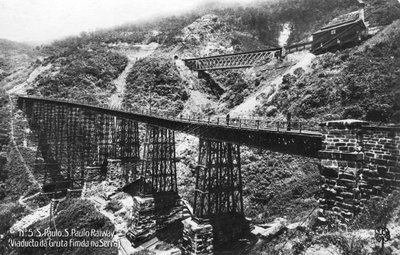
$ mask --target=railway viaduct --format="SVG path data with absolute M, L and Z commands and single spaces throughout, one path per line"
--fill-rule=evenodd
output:
M 320 159 L 321 186 L 324 196 L 319 200 L 325 216 L 332 216 L 342 221 L 349 221 L 370 197 L 382 195 L 400 187 L 400 126 L 376 126 L 364 121 L 348 120 L 325 122 L 318 126 L 297 122 L 270 122 L 258 119 L 242 119 L 196 118 L 184 116 L 170 116 L 165 113 L 159 115 L 149 112 L 131 112 L 127 110 L 95 106 L 70 101 L 24 96 L 19 96 L 17 100 L 18 106 L 25 114 L 32 132 L 33 142 L 38 146 L 36 166 L 37 177 L 44 187 L 53 187 L 53 191 L 69 189 L 80 191 L 86 182 L 104 180 L 111 159 L 121 160 L 122 172 L 118 174 L 126 188 L 135 190 L 133 214 L 137 216 L 128 234 L 134 243 L 146 234 L 153 233 L 180 218 L 181 210 L 177 188 L 175 149 L 175 131 L 198 136 L 200 140 L 198 164 L 196 168 L 196 183 L 193 202 L 194 218 L 184 222 L 184 251 L 190 254 L 212 254 L 213 244 L 235 239 L 248 228 L 243 216 L 243 207 L 240 150 L 241 145 Z M 140 143 L 138 122 L 146 124 L 145 141 Z M 139 155 L 143 145 L 143 156 Z

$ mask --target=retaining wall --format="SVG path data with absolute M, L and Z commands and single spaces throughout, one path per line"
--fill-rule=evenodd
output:
M 324 211 L 324 215 L 334 215 L 342 221 L 348 221 L 361 210 L 363 206 L 370 198 L 378 196 L 380 197 L 392 192 L 394 190 L 400 190 L 400 127 L 389 126 L 383 127 L 372 126 L 367 122 L 355 120 L 342 120 L 340 121 L 332 121 L 321 124 L 323 137 L 322 147 L 319 152 L 320 162 L 320 172 L 322 179 L 323 198 L 320 199 L 320 206 Z

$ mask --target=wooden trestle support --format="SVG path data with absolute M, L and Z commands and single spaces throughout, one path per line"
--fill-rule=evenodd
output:
M 139 195 L 133 196 L 134 203 L 132 214 L 134 220 L 127 234 L 131 242 L 136 246 L 157 235 L 158 231 L 170 225 L 176 221 L 182 219 L 182 208 L 177 191 L 176 160 L 175 151 L 175 140 L 174 131 L 150 125 L 147 125 L 144 146 L 144 151 L 143 162 L 139 181 L 140 185 Z
M 190 254 L 213 254 L 214 246 L 233 241 L 242 235 L 248 233 L 249 229 L 248 224 L 244 218 L 243 209 L 242 184 L 240 158 L 240 149 L 239 145 L 234 145 L 230 143 L 200 139 L 199 146 L 199 155 L 198 164 L 196 168 L 196 184 L 194 202 L 194 210 L 195 218 L 184 221 L 183 245 L 185 253 Z
M 69 189 L 75 191 L 83 188 L 85 182 L 99 182 L 109 175 L 107 166 L 109 159 L 120 160 L 122 165 L 130 165 L 123 168 L 122 178 L 125 183 L 135 180 L 136 165 L 139 161 L 139 138 L 138 123 L 134 121 L 117 117 L 94 112 L 86 109 L 49 102 L 23 100 L 18 102 L 20 107 L 25 113 L 33 135 L 31 139 L 37 146 L 37 152 L 34 171 L 35 176 L 43 186 L 43 193 L 55 193 Z

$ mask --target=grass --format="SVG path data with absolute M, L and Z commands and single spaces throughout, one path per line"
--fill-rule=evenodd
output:
M 105 208 L 107 210 L 109 210 L 113 212 L 119 211 L 123 206 L 121 202 L 115 199 L 114 199 L 107 203 L 107 204 Z
M 351 227 L 354 229 L 374 229 L 379 226 L 386 225 L 388 224 L 389 220 L 393 217 L 400 220 L 400 210 L 396 210 L 400 205 L 400 192 L 396 191 L 383 198 L 375 199 L 371 199 L 364 207 L 364 208 L 354 219 Z M 396 211 L 398 215 L 393 215 Z
M 4 203 L 0 205 L 0 233 L 4 233 L 10 229 L 12 225 L 28 213 L 25 208 L 25 207 L 21 205 L 17 202 L 11 202 L 7 203 Z

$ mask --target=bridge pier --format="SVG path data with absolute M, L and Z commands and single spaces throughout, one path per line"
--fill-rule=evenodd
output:
M 38 178 L 43 184 L 43 191 L 48 192 L 60 190 L 65 190 L 69 188 L 75 189 L 83 186 L 83 171 L 81 158 L 83 154 L 83 149 L 82 144 L 78 141 L 82 140 L 82 134 L 75 129 L 71 130 L 69 127 L 75 127 L 79 119 L 79 109 L 67 109 L 66 107 L 40 103 L 34 106 L 31 117 L 32 131 L 37 135 L 37 151 L 35 163 L 35 173 L 39 176 Z
M 112 120 L 112 136 L 107 135 L 109 143 L 112 147 L 112 155 L 104 158 L 103 160 L 107 159 L 107 175 L 106 179 L 117 184 L 115 185 L 123 188 L 123 186 L 136 180 L 137 168 L 140 162 L 140 158 L 139 153 L 140 153 L 139 130 L 138 123 L 134 121 L 121 118 L 116 118 Z
M 123 180 L 121 185 L 133 181 L 136 174 L 136 166 L 139 161 L 139 134 L 138 123 L 135 121 L 100 113 L 87 109 L 50 102 L 23 100 L 19 100 L 18 104 L 25 113 L 33 135 L 32 139 L 37 146 L 37 152 L 35 166 L 35 173 L 47 189 L 65 190 L 70 189 L 82 189 L 85 182 L 97 182 L 105 179 L 106 175 L 111 179 L 119 178 Z M 121 162 L 118 167 L 112 166 L 108 167 L 108 161 L 113 159 Z
M 323 222 L 327 221 L 326 217 L 335 221 L 330 224 L 349 222 L 356 214 L 360 212 L 366 202 L 370 199 L 379 198 L 389 193 L 393 190 L 400 190 L 400 155 L 399 151 L 400 147 L 400 127 L 372 127 L 368 122 L 353 120 L 342 120 L 340 121 L 331 121 L 321 124 L 323 137 L 323 141 L 322 150 L 319 151 L 320 161 L 320 173 L 322 177 L 321 187 L 323 191 L 323 196 L 320 200 L 320 206 L 323 210 L 323 215 L 319 219 Z
M 196 168 L 196 184 L 194 202 L 194 218 L 186 220 L 184 224 L 184 249 L 187 254 L 212 254 L 215 246 L 237 240 L 241 236 L 249 232 L 249 227 L 244 217 L 243 210 L 242 185 L 240 158 L 240 146 L 225 142 L 222 142 L 200 139 L 199 146 L 199 154 L 198 165 Z
M 174 131 L 150 125 L 147 125 L 144 146 L 144 153 L 140 179 L 136 182 L 139 186 L 139 194 L 133 194 L 133 201 L 134 203 L 132 213 L 134 220 L 127 234 L 127 236 L 130 240 L 136 246 L 157 235 L 157 231 L 171 225 L 173 223 L 182 218 L 182 206 L 177 191 L 176 161 L 175 152 L 175 140 Z M 132 183 L 132 188 L 134 188 L 135 183 Z

